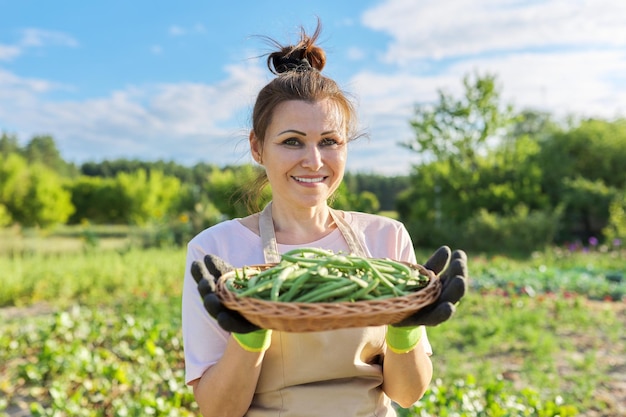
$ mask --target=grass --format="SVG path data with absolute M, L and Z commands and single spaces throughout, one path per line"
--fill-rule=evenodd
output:
M 42 254 L 20 255 L 0 257 L 0 269 L 3 275 L 3 287 L 0 293 L 0 306 L 27 305 L 38 302 L 51 302 L 63 307 L 76 303 L 90 305 L 97 303 L 108 303 L 127 296 L 142 297 L 179 293 L 182 280 L 185 254 L 183 249 L 132 249 L 121 251 L 106 251 L 94 250 L 65 254 Z

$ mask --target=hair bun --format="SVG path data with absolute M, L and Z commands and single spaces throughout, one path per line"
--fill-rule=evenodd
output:
M 290 71 L 295 71 L 299 72 L 311 70 L 313 69 L 307 58 L 303 58 L 299 59 L 288 56 L 273 56 L 272 59 L 272 63 L 273 71 L 278 74 Z
M 308 36 L 302 27 L 299 41 L 296 45 L 288 46 L 282 46 L 276 42 L 273 43 L 280 49 L 277 51 L 269 54 L 267 62 L 270 71 L 275 74 L 279 74 L 291 71 L 303 72 L 313 69 L 320 71 L 324 68 L 326 61 L 326 55 L 323 49 L 315 44 L 321 32 L 321 24 L 318 19 L 318 25 L 313 35 Z

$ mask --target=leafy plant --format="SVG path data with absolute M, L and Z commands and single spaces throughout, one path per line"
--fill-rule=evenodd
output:
M 43 302 L 56 311 L 51 315 L 19 316 L 0 309 L 0 415 L 25 403 L 33 416 L 74 416 L 191 416 L 198 412 L 190 388 L 184 385 L 180 309 L 184 251 L 175 247 L 142 251 L 92 251 L 50 254 L 16 254 L 0 257 L 2 280 L 0 304 L 27 306 Z M 611 381 L 611 363 L 602 359 L 607 346 L 619 357 L 624 356 L 623 321 L 613 303 L 588 301 L 625 287 L 622 281 L 605 279 L 606 273 L 623 274 L 624 250 L 595 248 L 591 250 L 555 248 L 524 258 L 470 254 L 471 266 L 470 291 L 457 308 L 454 318 L 444 325 L 427 330 L 435 353 L 432 358 L 436 377 L 425 397 L 412 408 L 399 411 L 404 416 L 579 416 L 591 409 L 610 411 L 610 405 L 598 401 L 598 389 Z M 430 252 L 418 252 L 417 259 L 426 259 Z
M 6 378 L 0 389 L 7 401 L 0 405 L 0 413 L 11 403 L 27 399 L 32 416 L 55 416 L 62 415 L 85 416 L 193 416 L 197 409 L 190 389 L 184 385 L 182 346 L 179 330 L 180 322 L 175 300 L 170 302 L 161 304 L 139 303 L 128 309 L 129 305 L 94 308 L 76 306 L 48 317 L 24 321 L 14 320 L 4 324 L 0 339 L 0 369 Z
M 511 384 L 501 380 L 478 385 L 474 377 L 470 375 L 464 379 L 457 380 L 452 383 L 446 383 L 441 379 L 436 379 L 427 393 L 414 407 L 397 412 L 400 417 L 492 417 L 523 417 L 528 416 L 539 417 L 570 417 L 577 416 L 579 412 L 576 406 L 562 404 L 563 400 L 560 396 L 547 400 L 543 399 L 540 393 L 532 389 L 523 389 L 517 392 Z

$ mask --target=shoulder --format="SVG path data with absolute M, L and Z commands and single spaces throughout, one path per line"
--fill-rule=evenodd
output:
M 344 217 L 352 226 L 361 230 L 397 232 L 405 229 L 404 225 L 400 221 L 384 216 L 374 214 L 350 211 L 344 211 L 343 213 Z
M 249 263 L 259 263 L 258 252 L 262 255 L 260 237 L 241 223 L 240 219 L 233 219 L 224 221 L 201 231 L 188 242 L 187 249 L 188 257 L 197 259 L 209 253 L 220 257 L 235 266 L 239 266 Z
M 411 238 L 403 223 L 397 220 L 384 216 L 358 212 L 348 212 L 343 212 L 344 218 L 350 225 L 364 245 L 369 255 L 373 257 L 388 258 L 410 262 L 414 262 L 415 258 Z
M 237 233 L 242 226 L 238 220 L 227 220 L 216 224 L 201 231 L 192 238 L 189 243 L 191 245 L 198 244 L 216 239 L 220 239 L 233 233 Z
M 240 245 L 243 243 L 251 241 L 254 237 L 254 233 L 242 225 L 239 220 L 234 219 L 221 222 L 201 231 L 188 242 L 188 250 L 199 249 L 203 252 L 208 251 L 216 254 L 224 248 L 228 248 L 234 245 Z

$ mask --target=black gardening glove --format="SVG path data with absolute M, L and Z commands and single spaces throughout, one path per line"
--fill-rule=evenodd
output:
M 455 310 L 455 304 L 465 295 L 468 275 L 467 268 L 467 257 L 464 251 L 460 250 L 456 250 L 450 255 L 450 249 L 446 246 L 442 246 L 432 255 L 424 265 L 427 269 L 431 270 L 438 275 L 441 281 L 442 287 L 441 293 L 438 299 L 432 304 L 421 309 L 409 317 L 393 325 L 398 327 L 413 326 L 436 326 L 449 319 L 453 314 Z M 446 269 L 442 272 L 447 263 Z
M 209 254 L 204 257 L 204 261 L 193 261 L 191 268 L 191 273 L 194 279 L 198 284 L 197 288 L 203 300 L 204 306 L 208 313 L 217 320 L 218 324 L 225 330 L 234 333 L 245 334 L 253 332 L 261 328 L 251 323 L 239 313 L 229 309 L 224 306 L 215 293 L 215 280 L 219 279 L 226 272 L 232 271 L 235 268 L 217 256 Z

